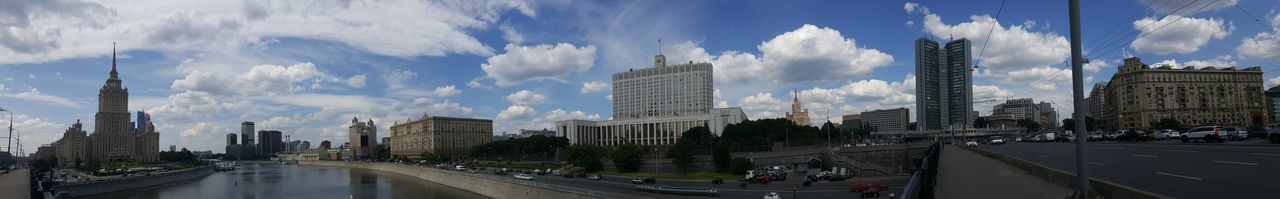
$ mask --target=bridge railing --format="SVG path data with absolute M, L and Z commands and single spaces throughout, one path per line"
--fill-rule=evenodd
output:
M 934 193 L 936 185 L 938 168 L 941 149 L 941 142 L 936 142 L 924 151 L 923 157 L 916 159 L 917 163 L 913 168 L 914 171 L 911 178 L 905 188 L 901 198 L 906 199 L 930 199 L 934 198 Z

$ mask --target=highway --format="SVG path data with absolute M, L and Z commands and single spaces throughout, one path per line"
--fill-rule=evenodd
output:
M 1175 198 L 1280 198 L 1280 144 L 1275 147 L 1263 146 L 1202 145 L 1180 144 L 1119 143 L 1090 143 L 1087 151 L 1091 177 Z M 1003 145 L 979 145 L 979 149 L 1008 155 L 1074 174 L 1076 168 L 1074 143 L 1015 143 Z

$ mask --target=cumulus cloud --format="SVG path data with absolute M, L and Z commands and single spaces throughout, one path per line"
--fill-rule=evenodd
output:
M 110 53 L 110 46 L 103 44 L 103 38 L 110 38 L 123 44 L 121 50 L 154 50 L 171 52 L 231 50 L 261 45 L 277 37 L 312 39 L 339 42 L 367 52 L 394 57 L 440 56 L 448 54 L 493 55 L 493 50 L 466 33 L 491 27 L 506 13 L 513 10 L 530 17 L 538 16 L 529 3 L 521 1 L 467 2 L 405 1 L 386 1 L 373 4 L 348 1 L 261 2 L 257 1 L 217 2 L 196 1 L 165 2 L 87 2 L 59 1 L 15 1 L 0 8 L 0 27 L 9 27 L 0 33 L 0 57 L 7 57 L 0 64 L 35 63 L 71 58 L 95 57 Z M 397 23 L 382 23 L 391 18 L 408 19 Z
M 1133 28 L 1140 31 L 1145 36 L 1134 40 L 1130 45 L 1135 51 L 1160 55 L 1173 54 L 1187 54 L 1197 51 L 1208 43 L 1210 39 L 1223 39 L 1234 30 L 1234 25 L 1230 22 L 1225 22 L 1221 19 L 1209 18 L 1205 19 L 1179 16 L 1175 15 L 1168 15 L 1158 20 L 1148 17 L 1133 22 Z
M 1008 74 L 1002 81 L 1003 83 L 1012 85 L 1032 83 L 1030 86 L 1036 90 L 1047 91 L 1056 90 L 1058 84 L 1066 84 L 1070 83 L 1071 74 L 1071 70 L 1063 68 L 1063 69 L 1046 66 L 1010 72 Z
M 546 113 L 544 117 L 546 121 L 555 121 L 575 119 L 594 120 L 600 120 L 600 114 L 593 114 L 589 115 L 582 111 L 575 111 L 569 112 L 562 109 L 556 109 Z
M 354 75 L 347 79 L 345 83 L 349 86 L 355 88 L 361 88 L 365 86 L 366 84 L 366 79 L 367 79 L 366 75 L 360 74 L 362 75 Z
M 744 111 L 748 113 L 750 118 L 776 118 L 784 116 L 784 113 L 788 111 L 787 107 L 790 106 L 788 102 L 774 98 L 772 93 L 762 92 L 739 99 L 738 104 Z
M 1171 59 L 1163 60 L 1159 62 L 1151 64 L 1150 65 L 1154 67 L 1159 66 L 1170 66 L 1174 68 L 1194 67 L 1199 68 L 1210 67 L 1210 66 L 1218 68 L 1229 67 L 1233 67 L 1237 65 L 1237 63 L 1231 55 L 1223 55 L 1207 60 L 1195 60 L 1183 62 L 1179 62 L 1175 59 Z
M 528 106 L 542 104 L 547 102 L 548 100 L 546 96 L 539 94 L 526 90 L 522 90 L 506 96 L 505 99 L 509 102 L 514 105 Z
M 987 15 L 977 15 L 968 17 L 970 21 L 952 25 L 946 24 L 939 15 L 926 13 L 922 22 L 924 31 L 938 38 L 967 38 L 973 46 L 971 50 L 977 52 L 984 48 L 983 41 L 987 41 L 984 52 L 980 58 L 974 53 L 974 58 L 978 59 L 980 66 L 997 74 L 1001 74 L 1030 67 L 1043 66 L 1064 62 L 1070 55 L 1069 43 L 1064 37 L 1052 32 L 1033 32 L 1021 25 L 1003 26 L 995 19 Z
M 81 104 L 67 98 L 53 95 L 44 94 L 35 88 L 30 88 L 26 91 L 14 94 L 1 92 L 9 90 L 2 85 L 0 85 L 0 97 L 4 97 L 22 100 L 27 100 L 60 107 L 79 109 Z
M 513 105 L 502 111 L 497 115 L 497 120 L 527 120 L 536 117 L 536 111 L 532 108 L 527 106 L 517 105 Z
M 300 63 L 289 66 L 269 65 L 261 65 L 255 66 L 246 73 L 242 74 L 223 74 L 199 71 L 193 71 L 182 79 L 175 80 L 170 87 L 175 90 L 182 91 L 197 91 L 220 95 L 236 95 L 259 94 L 274 95 L 298 92 L 313 88 L 317 88 L 324 82 L 337 82 L 341 80 L 319 71 L 312 63 Z
M 1271 18 L 1270 23 L 1272 29 L 1266 32 L 1260 32 L 1253 36 L 1242 39 L 1241 44 L 1235 49 L 1241 58 L 1256 58 L 1277 61 L 1275 60 L 1280 60 L 1280 15 L 1276 15 Z
M 818 27 L 808 23 L 794 30 L 779 35 L 758 45 L 761 55 L 735 51 L 725 51 L 716 56 L 711 55 L 695 44 L 687 41 L 674 45 L 670 52 L 674 52 L 668 59 L 675 63 L 688 61 L 713 63 L 716 83 L 739 83 L 751 81 L 765 81 L 785 83 L 844 79 L 860 77 L 870 73 L 874 69 L 886 66 L 894 61 L 893 57 L 876 49 L 859 47 L 853 38 L 846 38 L 837 30 L 827 27 Z M 816 74 L 812 71 L 827 71 Z
M 434 91 L 433 92 L 436 96 L 443 97 L 453 96 L 454 95 L 461 94 L 462 91 L 457 89 L 454 85 L 450 85 L 446 86 L 436 87 Z
M 997 86 L 987 85 L 973 85 L 973 95 L 975 101 L 991 99 L 995 99 L 1000 100 L 1013 96 L 1013 93 Z
M 225 125 L 219 125 L 215 123 L 201 122 L 195 125 L 191 128 L 185 130 L 179 133 L 180 136 L 185 137 L 193 137 L 209 135 L 222 135 L 229 132 L 238 132 L 233 130 Z
M 584 94 L 596 92 L 603 91 L 607 90 L 609 85 L 606 84 L 602 82 L 596 81 L 591 81 L 589 82 L 583 83 L 583 85 L 580 90 L 581 93 Z
M 486 63 L 481 64 L 481 68 L 485 71 L 486 77 L 495 79 L 497 86 L 506 87 L 513 86 L 525 81 L 552 80 L 563 81 L 563 77 L 573 73 L 581 73 L 587 71 L 593 66 L 596 55 L 596 48 L 592 45 L 579 47 L 566 43 L 561 43 L 554 45 L 543 44 L 532 46 L 520 46 L 513 44 L 509 44 L 505 47 L 506 53 L 493 56 L 488 58 Z
M 1103 68 L 1107 68 L 1120 65 L 1121 61 L 1117 59 L 1109 62 L 1105 60 L 1090 60 L 1090 62 L 1084 64 L 1082 68 L 1085 71 L 1096 73 L 1100 71 Z

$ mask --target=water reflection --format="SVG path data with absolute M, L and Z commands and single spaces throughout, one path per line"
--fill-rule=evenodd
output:
M 194 181 L 94 196 L 88 198 L 118 198 L 141 199 L 172 198 L 243 198 L 247 199 L 306 198 L 376 198 L 380 199 L 395 198 L 485 198 L 484 196 L 434 183 L 426 182 L 408 176 L 368 170 L 312 166 L 269 164 L 271 163 L 256 164 L 250 163 L 235 171 L 219 172 Z

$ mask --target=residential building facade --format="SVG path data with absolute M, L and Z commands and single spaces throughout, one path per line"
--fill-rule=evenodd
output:
M 405 123 L 396 122 L 390 129 L 391 133 L 389 146 L 392 157 L 403 157 L 417 159 L 425 152 L 444 155 L 455 158 L 466 157 L 472 147 L 488 143 L 493 140 L 493 121 L 485 119 L 459 118 L 423 115 L 423 117 L 417 120 L 407 119 Z
M 1138 57 L 1126 58 L 1123 64 L 1112 77 L 1105 89 L 1106 103 L 1105 110 L 1107 126 L 1116 129 L 1149 129 L 1153 121 L 1168 118 L 1176 120 L 1183 126 L 1217 125 L 1262 126 L 1266 124 L 1266 101 L 1263 95 L 1263 73 L 1260 67 L 1252 67 L 1241 69 L 1230 67 L 1205 66 L 1198 69 L 1194 66 L 1176 68 L 1166 65 L 1153 67 L 1143 63 Z
M 864 127 L 865 123 L 864 124 L 863 116 L 860 114 L 853 114 L 849 115 L 846 115 L 842 116 L 841 128 L 844 129 L 851 129 L 860 128 Z
M 907 130 L 910 114 L 909 109 L 902 107 L 903 108 L 889 109 L 885 109 L 863 112 L 860 114 L 867 125 L 877 131 L 896 131 Z
M 1266 90 L 1264 94 L 1266 98 L 1266 111 L 1268 115 L 1267 120 L 1267 125 L 1272 126 L 1280 122 L 1280 86 L 1275 86 Z
M 1109 129 L 1102 120 L 1106 118 L 1105 111 L 1106 103 L 1106 88 L 1107 82 L 1101 82 L 1095 84 L 1086 99 L 1088 103 L 1088 113 L 1086 116 L 1093 119 L 1097 129 Z
M 970 40 L 964 39 L 958 39 L 947 42 L 943 47 L 937 42 L 923 37 L 915 41 L 916 57 L 915 79 L 917 83 L 916 96 L 917 124 L 920 130 L 959 129 L 970 126 L 975 118 L 971 115 L 973 111 L 972 78 L 972 57 Z
M 353 159 L 368 159 L 373 157 L 377 152 L 377 128 L 371 118 L 368 122 L 361 122 L 356 118 L 353 117 L 351 125 L 349 127 L 349 138 L 351 157 Z
M 77 167 L 90 160 L 87 146 L 90 146 L 87 132 L 83 130 L 82 123 L 78 120 L 73 124 L 64 133 L 62 137 L 56 142 L 58 147 L 55 149 L 59 167 Z

